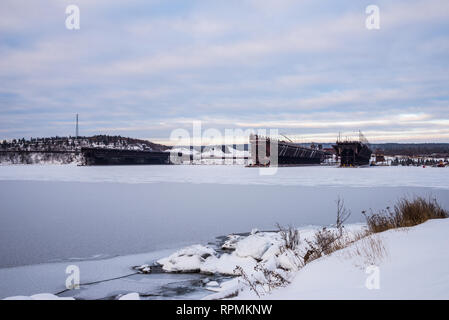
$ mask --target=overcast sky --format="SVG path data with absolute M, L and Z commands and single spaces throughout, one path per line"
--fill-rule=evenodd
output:
M 339 131 L 362 130 L 371 142 L 449 142 L 449 0 L 402 1 L 238 0 L 173 0 L 0 0 L 0 139 L 45 136 L 66 136 L 75 134 L 74 115 L 80 113 L 80 131 L 82 135 L 105 134 L 138 137 L 165 142 L 175 128 L 191 128 L 192 121 L 201 120 L 204 128 L 277 128 L 280 132 L 317 141 L 334 141 Z M 68 30 L 65 26 L 65 7 L 70 4 L 78 5 L 81 13 L 81 30 Z M 365 9 L 370 3 L 380 7 L 380 30 L 367 30 Z

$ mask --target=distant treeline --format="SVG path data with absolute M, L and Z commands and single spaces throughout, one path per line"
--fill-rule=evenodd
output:
M 126 137 L 102 135 L 87 137 L 53 137 L 22 139 L 5 140 L 0 143 L 0 163 L 5 164 L 28 164 L 51 163 L 57 164 L 81 163 L 82 157 L 80 152 L 82 147 L 93 147 L 132 150 L 162 151 L 168 149 L 169 147 L 144 140 Z
M 440 164 L 440 161 L 435 159 L 430 159 L 420 158 L 414 159 L 416 158 L 401 158 L 395 157 L 391 163 L 392 166 L 400 166 L 398 165 L 405 166 L 436 166 Z
M 51 151 L 62 152 L 64 151 L 69 152 L 78 151 L 83 147 L 103 147 L 121 149 L 146 150 L 162 151 L 168 149 L 169 147 L 151 142 L 146 140 L 118 136 L 100 135 L 96 135 L 89 137 L 52 137 L 23 139 L 14 139 L 9 141 L 5 140 L 0 144 L 0 151 L 26 151 L 31 152 L 35 151 L 44 152 L 53 152 Z
M 0 151 L 0 163 L 3 164 L 60 164 L 81 163 L 82 158 L 80 153 L 72 152 L 44 152 L 10 151 Z
M 391 143 L 387 143 L 383 144 L 371 144 L 372 151 L 380 150 L 386 155 L 392 156 L 396 155 L 413 156 L 440 156 L 442 157 L 449 156 L 449 143 Z
M 413 157 L 414 156 L 426 156 L 445 157 L 449 157 L 449 143 L 376 143 L 378 144 L 372 143 L 369 145 L 373 152 L 379 151 L 385 155 L 389 156 L 393 156 L 400 155 Z M 332 148 L 333 143 L 319 143 L 324 148 Z M 306 146 L 310 146 L 310 144 L 301 144 Z

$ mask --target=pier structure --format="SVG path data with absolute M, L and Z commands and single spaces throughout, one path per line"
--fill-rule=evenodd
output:
M 275 138 L 266 137 L 255 134 L 250 135 L 251 154 L 252 164 L 255 166 L 269 166 L 271 163 L 270 157 L 277 154 L 277 165 L 282 166 L 309 165 L 319 165 L 327 158 L 331 156 L 331 153 L 326 152 L 314 145 L 314 147 L 307 147 L 301 144 L 295 143 L 291 141 L 286 141 Z M 276 150 L 272 148 L 278 148 Z
M 81 152 L 83 156 L 84 165 L 144 165 L 153 164 L 155 165 L 170 164 L 170 152 L 158 151 L 149 151 L 133 150 L 119 149 L 97 148 L 81 148 Z
M 358 166 L 369 165 L 372 153 L 369 143 L 361 131 L 359 131 L 359 135 L 358 139 L 348 139 L 350 138 L 343 139 L 339 136 L 336 143 L 333 147 L 336 152 L 337 158 L 340 162 L 340 166 L 345 167 L 353 167 Z

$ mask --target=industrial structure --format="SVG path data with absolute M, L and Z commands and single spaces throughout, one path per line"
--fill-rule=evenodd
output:
M 78 124 L 79 117 L 77 113 L 76 115 L 76 127 L 75 131 L 77 131 L 74 133 L 77 135 L 75 135 L 77 139 L 79 136 L 79 122 Z
M 301 165 L 318 165 L 331 155 L 318 147 L 320 146 L 307 147 L 291 141 L 287 141 L 260 136 L 255 134 L 251 134 L 250 137 L 251 152 L 252 166 L 268 166 L 273 165 L 272 161 L 274 156 L 278 166 Z M 278 148 L 276 150 L 272 148 Z
M 81 148 L 81 152 L 83 156 L 83 165 L 137 165 L 160 164 L 170 164 L 170 152 L 160 151 L 150 151 L 132 150 L 120 149 L 98 148 Z
M 372 151 L 367 140 L 360 130 L 358 140 L 354 139 L 343 139 L 339 136 L 336 143 L 333 147 L 340 162 L 340 166 L 346 167 L 368 165 L 370 164 L 370 162 Z

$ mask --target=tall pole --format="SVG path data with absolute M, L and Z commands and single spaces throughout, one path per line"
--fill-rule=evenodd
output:
M 79 134 L 78 118 L 78 114 L 76 114 L 76 138 L 78 138 Z

